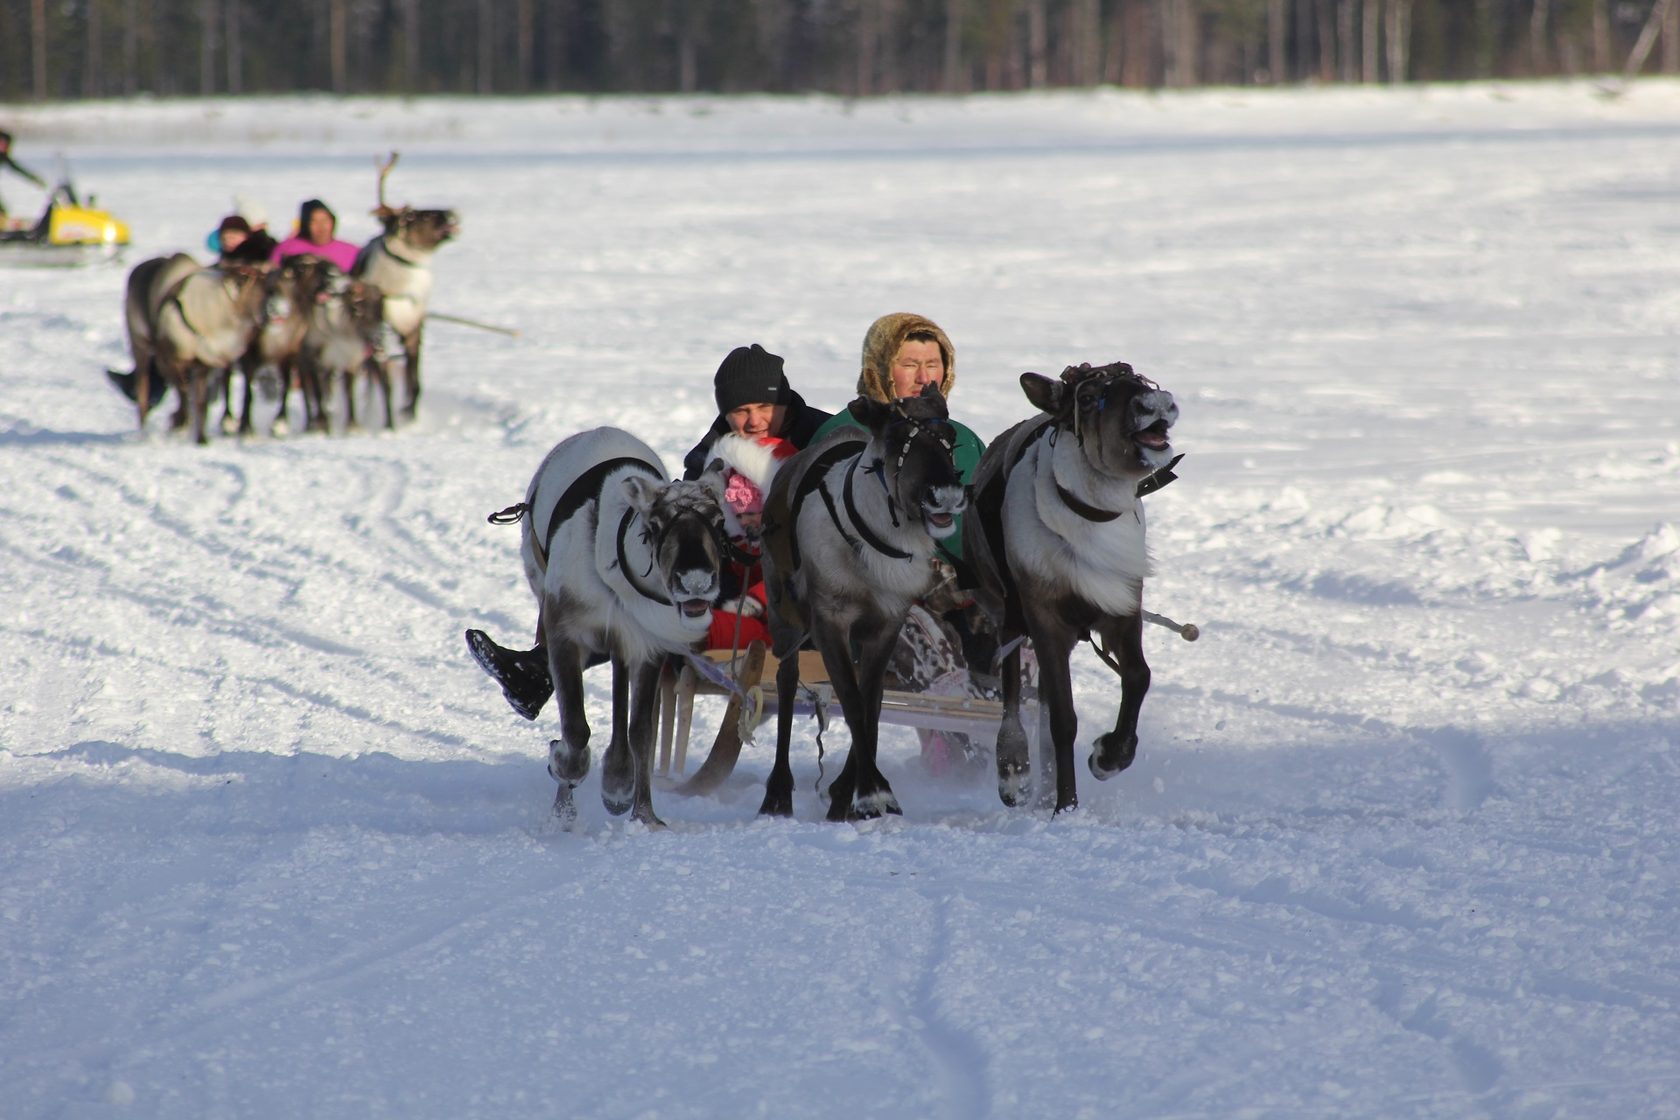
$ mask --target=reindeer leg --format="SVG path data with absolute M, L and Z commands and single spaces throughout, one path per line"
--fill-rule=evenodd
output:
M 244 382 L 241 415 L 237 431 L 241 437 L 254 435 L 254 427 L 252 419 L 252 412 L 255 394 L 255 387 L 259 370 L 258 362 L 241 363 Z
M 223 373 L 222 394 L 223 412 L 220 423 L 222 435 L 233 435 L 238 431 L 238 425 L 234 413 L 232 366 Z
M 1014 807 L 1020 803 L 1030 785 L 1029 745 L 1020 716 L 1021 684 L 1021 648 L 1017 644 L 1005 658 L 1000 668 L 1000 679 L 1004 712 L 999 728 L 995 749 L 999 796 L 1004 805 Z M 1014 639 L 1014 635 L 1000 634 L 1000 640 L 1006 643 Z
M 631 667 L 619 654 L 614 653 L 611 659 L 612 673 L 612 729 L 609 744 L 603 756 L 602 779 L 602 800 L 608 811 L 615 816 L 625 814 L 634 804 L 634 787 L 636 779 L 636 762 L 630 747 L 628 732 L 628 716 Z
M 852 808 L 849 816 L 851 820 L 874 819 L 885 814 L 900 815 L 902 810 L 885 777 L 878 768 L 878 741 L 885 672 L 898 638 L 898 630 L 890 626 L 878 626 L 862 641 L 855 667 L 861 723 L 852 725 L 862 731 L 861 736 L 855 729 L 847 766 L 855 759 Z
M 395 417 L 389 369 L 379 357 L 369 358 L 369 368 L 379 387 L 383 398 L 386 430 L 392 432 L 395 428 Z
M 1143 700 L 1149 688 L 1151 675 L 1142 650 L 1142 617 L 1141 613 L 1107 621 L 1100 630 L 1106 646 L 1119 662 L 1121 671 L 1122 698 L 1114 730 L 1097 738 L 1088 765 L 1093 775 L 1100 780 L 1106 780 L 1130 766 L 1135 758 L 1138 744 L 1137 725 Z
M 798 638 L 786 643 L 779 635 L 775 643 L 780 660 L 777 670 L 778 715 L 776 757 L 766 783 L 766 792 L 759 811 L 760 815 L 792 817 L 793 778 L 789 758 L 790 744 L 798 679 Z
M 551 677 L 557 691 L 562 739 L 550 741 L 548 771 L 558 784 L 554 805 L 554 814 L 568 824 L 576 819 L 577 811 L 572 792 L 587 774 L 591 763 L 588 745 L 590 731 L 585 713 L 582 674 L 583 652 L 570 642 L 560 639 L 548 643 L 548 658 Z
M 1069 662 L 1076 637 L 1063 625 L 1042 618 L 1028 619 L 1042 624 L 1032 629 L 1032 642 L 1037 653 L 1040 676 L 1040 703 L 1048 709 L 1052 746 L 1040 742 L 1039 752 L 1045 771 L 1038 790 L 1041 800 L 1047 800 L 1053 780 L 1056 814 L 1077 808 L 1077 797 L 1072 759 L 1074 741 L 1077 735 L 1077 714 L 1074 707 Z
M 629 739 L 636 768 L 632 817 L 652 829 L 661 829 L 665 826 L 653 809 L 651 779 L 653 768 L 654 728 L 663 658 L 657 656 L 635 669 L 631 700 Z
M 207 444 L 206 426 L 209 391 L 209 368 L 195 363 L 189 372 L 191 430 L 192 441 L 199 445 Z
M 357 417 L 355 400 L 356 390 L 355 369 L 351 367 L 335 373 L 335 377 L 342 378 L 344 390 L 345 434 L 359 433 L 363 430 Z
M 140 431 L 144 433 L 146 419 L 151 407 L 151 390 L 153 382 L 149 372 L 149 365 L 152 359 L 148 358 L 145 365 L 137 365 L 136 388 L 136 401 L 138 416 L 138 424 Z
M 412 422 L 416 417 L 421 390 L 420 385 L 420 367 L 422 340 L 421 328 L 417 326 L 412 337 L 403 339 L 405 359 L 404 368 L 406 395 L 406 402 L 402 410 L 403 420 Z
M 270 427 L 270 436 L 279 437 L 288 434 L 290 429 L 288 411 L 294 367 L 291 361 L 281 361 L 276 369 L 278 384 L 278 409 Z

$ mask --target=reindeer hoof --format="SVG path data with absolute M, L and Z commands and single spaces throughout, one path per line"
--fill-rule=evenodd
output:
M 1015 767 L 999 763 L 998 790 L 1001 802 L 1008 807 L 1016 807 L 1024 801 L 1030 793 L 1029 782 L 1029 773 L 1025 767 Z
M 886 815 L 902 815 L 902 810 L 893 792 L 888 788 L 883 788 L 874 792 L 856 797 L 846 818 L 852 821 L 874 820 Z
M 590 770 L 590 756 L 587 746 L 573 747 L 560 740 L 551 740 L 548 772 L 564 788 L 568 790 L 581 782 Z
M 1136 734 L 1121 737 L 1112 732 L 1098 738 L 1088 761 L 1089 770 L 1099 780 L 1107 780 L 1130 766 L 1135 760 L 1138 743 Z

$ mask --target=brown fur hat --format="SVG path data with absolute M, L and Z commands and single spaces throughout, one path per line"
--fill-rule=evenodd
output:
M 953 344 L 943 330 L 930 319 L 913 313 L 899 312 L 882 316 L 871 325 L 863 341 L 861 370 L 857 386 L 857 394 L 886 403 L 893 401 L 890 364 L 901 345 L 911 334 L 924 333 L 931 335 L 940 347 L 945 365 L 945 375 L 940 387 L 943 395 L 948 398 L 955 383 L 955 356 Z

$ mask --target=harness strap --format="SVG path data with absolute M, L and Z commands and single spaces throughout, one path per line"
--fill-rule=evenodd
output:
M 1119 512 L 1106 510 L 1088 504 L 1071 493 L 1055 477 L 1053 468 L 1051 474 L 1057 495 L 1070 510 L 1086 520 L 1097 523 L 1111 522 L 1120 516 Z
M 390 234 L 380 236 L 380 245 L 384 253 L 406 267 L 416 269 L 424 268 L 425 264 L 404 257 L 392 250 L 390 243 Z
M 861 449 L 867 447 L 867 440 L 842 440 L 816 459 L 802 474 L 798 485 L 789 502 L 789 520 L 787 536 L 792 568 L 797 569 L 801 563 L 796 529 L 803 501 L 812 489 L 821 489 L 820 482 L 829 469 L 850 456 L 861 453 Z M 825 502 L 832 502 L 824 489 Z M 832 505 L 830 511 L 833 516 Z
M 843 487 L 843 499 L 846 512 L 858 534 L 868 545 L 889 558 L 909 560 L 914 559 L 912 554 L 889 545 L 880 539 L 861 516 L 855 505 L 853 483 L 858 461 L 854 459 L 846 474 Z M 837 530 L 846 535 L 835 517 L 834 505 L 827 489 L 823 488 L 821 492 Z M 847 538 L 854 548 L 858 548 L 858 543 Z M 882 483 L 885 488 L 884 471 L 882 471 Z M 889 494 L 889 505 L 892 500 Z
M 644 597 L 661 605 L 671 605 L 671 600 L 656 590 L 650 590 L 641 584 L 629 565 L 625 549 L 625 542 L 631 523 L 636 515 L 636 510 L 631 507 L 626 509 L 621 519 L 617 530 L 615 547 L 618 567 L 633 590 Z
M 1136 496 L 1141 497 L 1154 492 L 1174 481 L 1178 477 L 1172 470 L 1184 456 L 1182 452 L 1173 458 L 1169 463 L 1154 472 L 1139 483 L 1136 490 Z
M 587 502 L 598 498 L 606 476 L 616 470 L 626 467 L 636 467 L 656 477 L 662 476 L 659 468 L 638 457 L 619 457 L 601 462 L 580 475 L 562 494 L 553 508 L 543 540 L 544 553 L 548 552 L 558 526 L 573 515 Z

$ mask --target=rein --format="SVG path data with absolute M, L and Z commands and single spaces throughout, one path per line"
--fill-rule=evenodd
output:
M 383 252 L 402 265 L 414 269 L 422 269 L 426 267 L 425 263 L 406 258 L 393 251 L 390 246 L 390 235 L 382 235 L 379 241 Z

